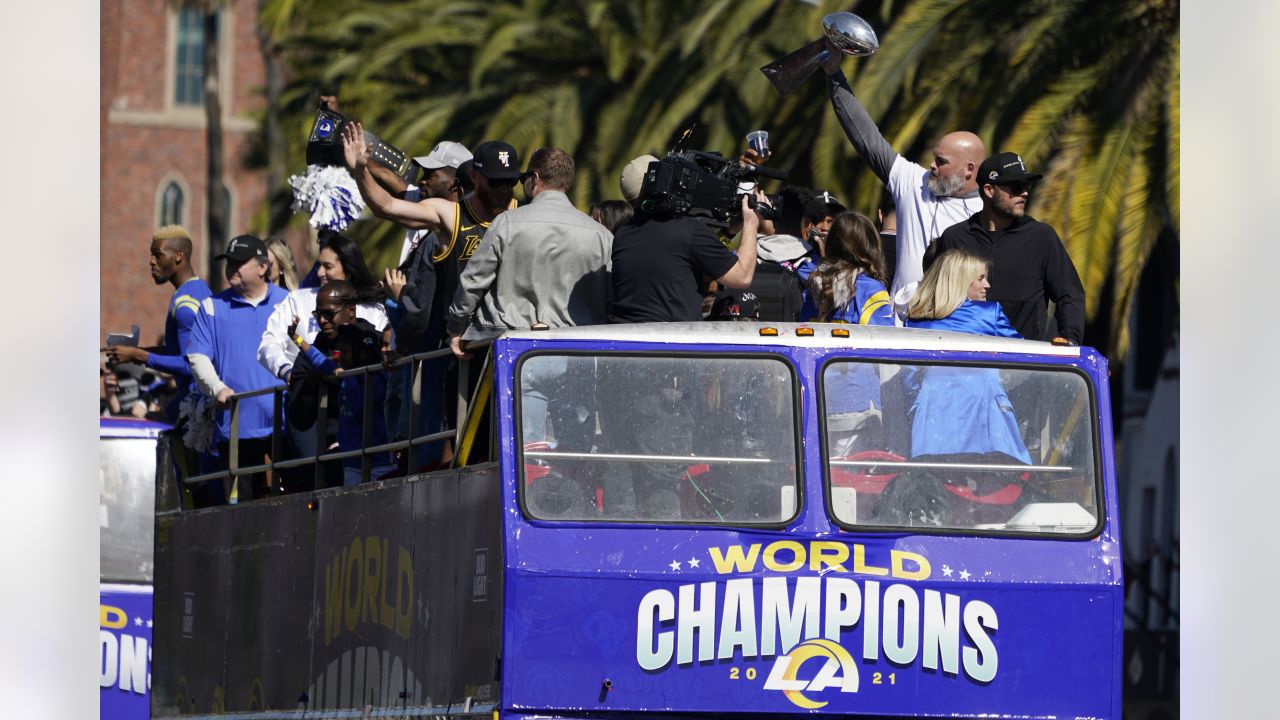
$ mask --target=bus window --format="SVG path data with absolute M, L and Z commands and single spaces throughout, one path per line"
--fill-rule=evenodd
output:
M 152 583 L 153 571 L 153 531 L 156 452 L 156 440 L 152 438 L 102 438 L 99 443 L 100 459 L 100 576 L 104 582 Z
M 789 365 L 779 358 L 667 357 L 655 355 L 538 355 L 525 358 L 518 372 L 519 441 L 523 450 L 521 498 L 528 516 L 541 519 L 777 525 L 795 517 L 798 482 L 796 443 L 797 421 L 795 382 Z
M 1089 534 L 1099 526 L 1096 447 L 1092 430 L 1096 423 L 1092 396 L 1084 376 L 1068 370 L 957 365 L 917 365 L 838 360 L 827 364 L 822 375 L 824 439 L 831 514 L 842 525 L 864 527 L 912 527 L 1028 533 Z

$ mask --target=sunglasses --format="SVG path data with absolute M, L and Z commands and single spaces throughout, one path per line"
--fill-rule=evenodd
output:
M 518 181 L 515 179 L 489 179 L 485 178 L 489 186 L 497 188 L 513 188 Z
M 1012 195 L 1020 195 L 1024 193 L 1029 192 L 1032 187 L 1032 183 L 1025 181 L 1012 181 L 1014 182 L 996 183 L 997 186 L 1003 188 L 1008 193 Z
M 324 309 L 326 310 L 317 309 L 312 312 L 313 317 L 318 321 L 332 321 L 336 315 L 349 308 L 346 307 L 335 309 Z

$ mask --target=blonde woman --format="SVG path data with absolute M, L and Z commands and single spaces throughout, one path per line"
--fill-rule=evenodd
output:
M 1021 437 L 1013 408 L 1001 381 L 999 369 L 938 365 L 916 369 L 908 384 L 919 383 L 919 389 L 909 413 L 911 419 L 912 457 L 996 453 L 1028 465 L 1032 461 Z M 908 308 L 907 327 L 964 332 L 1013 338 L 1019 338 L 998 302 L 986 300 L 988 263 L 985 259 L 962 250 L 951 250 L 940 256 L 926 274 Z
M 983 258 L 963 250 L 955 249 L 943 253 L 928 270 L 908 306 L 906 327 L 954 331 L 1013 338 L 1021 337 L 1014 328 L 998 302 L 986 300 L 990 285 L 987 279 L 989 262 Z
M 287 290 L 292 291 L 298 289 L 298 278 L 294 258 L 291 250 L 286 242 L 278 238 L 269 238 L 266 243 L 269 257 L 269 279 L 271 283 L 283 287 Z

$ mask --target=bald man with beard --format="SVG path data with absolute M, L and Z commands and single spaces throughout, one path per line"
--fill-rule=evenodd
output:
M 977 135 L 966 131 L 951 132 L 941 137 L 934 150 L 934 157 L 929 169 L 908 160 L 893 149 L 853 93 L 840 67 L 841 55 L 837 53 L 824 64 L 832 106 L 842 127 L 860 156 L 887 187 L 897 207 L 897 263 L 890 290 L 899 322 L 905 316 L 906 306 L 915 287 L 923 276 L 923 258 L 926 248 L 950 226 L 964 221 L 983 208 L 976 179 L 978 167 L 986 157 L 985 145 Z

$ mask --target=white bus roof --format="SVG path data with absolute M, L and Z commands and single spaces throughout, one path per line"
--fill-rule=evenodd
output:
M 714 322 L 639 323 L 567 327 L 545 330 L 513 330 L 505 332 L 501 337 L 537 341 L 652 342 L 671 344 L 690 344 L 771 345 L 804 347 L 1013 353 L 1068 357 L 1080 357 L 1080 347 L 1057 346 L 1047 342 L 994 337 L 960 332 L 823 323 L 782 323 L 726 321 Z M 796 328 L 812 328 L 813 336 L 797 336 Z M 775 328 L 778 333 L 776 337 L 761 335 L 761 328 Z M 848 331 L 848 337 L 834 337 L 832 330 Z

